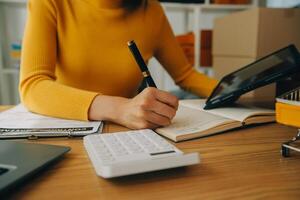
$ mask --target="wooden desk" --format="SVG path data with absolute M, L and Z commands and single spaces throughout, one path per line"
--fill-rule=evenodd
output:
M 181 199 L 185 200 L 194 199 L 300 199 L 300 154 L 287 158 L 282 158 L 280 152 L 280 146 L 282 142 L 291 139 L 296 133 L 296 129 L 273 123 L 267 125 L 232 131 L 210 137 L 177 143 L 176 146 L 186 152 L 192 152 L 196 151 L 201 153 L 202 161 L 200 165 L 184 168 L 174 169 L 107 180 L 97 177 L 83 147 L 82 139 L 45 139 L 30 142 L 39 143 L 71 146 L 72 150 L 62 160 L 15 191 L 11 198 L 16 199 L 87 199 L 99 199 L 103 200 L 110 199 L 144 199 Z M 106 124 L 105 131 L 111 131 L 125 130 L 121 127 L 113 124 Z

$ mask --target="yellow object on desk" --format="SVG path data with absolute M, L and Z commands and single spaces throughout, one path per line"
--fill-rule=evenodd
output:
M 300 106 L 286 104 L 286 103 L 277 102 L 276 105 L 276 120 L 277 122 L 282 124 L 289 125 L 297 127 L 300 127 Z
M 300 128 L 300 118 L 298 117 L 300 114 L 300 87 L 294 89 L 283 94 L 277 98 L 276 99 L 277 103 L 276 104 L 276 118 L 277 122 L 286 125 L 294 126 Z M 294 150 L 295 151 L 300 152 L 300 147 L 299 143 L 300 139 L 300 130 L 299 128 L 297 135 L 290 140 L 282 144 L 281 154 L 285 157 L 289 157 L 290 155 L 290 150 Z
M 297 127 L 300 127 L 300 118 L 296 116 L 300 116 L 300 87 L 294 89 L 283 94 L 277 98 L 276 99 L 277 103 L 276 104 L 276 120 L 277 122 L 282 124 L 289 125 Z

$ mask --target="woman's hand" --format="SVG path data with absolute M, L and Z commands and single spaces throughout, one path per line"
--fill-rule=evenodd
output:
M 130 99 L 119 97 L 106 96 L 102 95 L 97 96 L 92 104 L 89 112 L 89 116 L 91 120 L 105 120 L 112 121 L 116 123 L 120 124 L 132 129 L 142 129 L 147 128 L 154 129 L 158 127 L 170 125 L 171 121 L 175 115 L 178 108 L 178 99 L 173 95 L 169 93 L 151 87 L 146 89 L 134 98 Z
M 119 121 L 118 122 L 130 128 L 138 129 L 149 128 L 153 129 L 158 127 L 170 125 L 171 121 L 175 115 L 178 107 L 178 99 L 174 96 L 169 93 L 150 87 L 145 89 L 138 95 L 132 99 L 128 99 L 128 101 L 120 106 L 120 111 L 123 113 L 120 113 Z

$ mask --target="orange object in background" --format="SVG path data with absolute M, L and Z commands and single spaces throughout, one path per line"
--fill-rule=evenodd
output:
M 212 65 L 212 30 L 202 30 L 201 33 L 201 39 L 200 44 L 199 44 L 201 49 L 200 52 L 200 66 L 203 67 L 211 67 Z M 183 35 L 180 35 L 176 37 L 182 48 L 189 62 L 193 65 L 195 64 L 195 55 L 194 48 L 195 40 L 194 33 L 191 32 Z
M 211 3 L 214 4 L 250 4 L 250 0 L 211 0 Z
M 176 37 L 186 56 L 190 64 L 194 65 L 194 34 L 192 32 L 182 35 L 180 35 Z

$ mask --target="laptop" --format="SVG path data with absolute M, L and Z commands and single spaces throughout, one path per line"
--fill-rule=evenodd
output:
M 242 68 L 223 77 L 213 91 L 207 100 L 204 109 L 211 109 L 224 106 L 230 104 L 234 102 L 242 95 L 257 88 L 276 82 L 277 82 L 294 74 L 300 74 L 300 54 L 297 49 L 294 45 L 289 45 L 262 58 Z
M 60 158 L 71 149 L 69 147 L 49 145 L 25 143 L 9 141 L 5 141 L 1 140 L 0 143 L 0 194 L 6 194 L 12 188 L 20 184 L 33 175 L 34 175 Z

